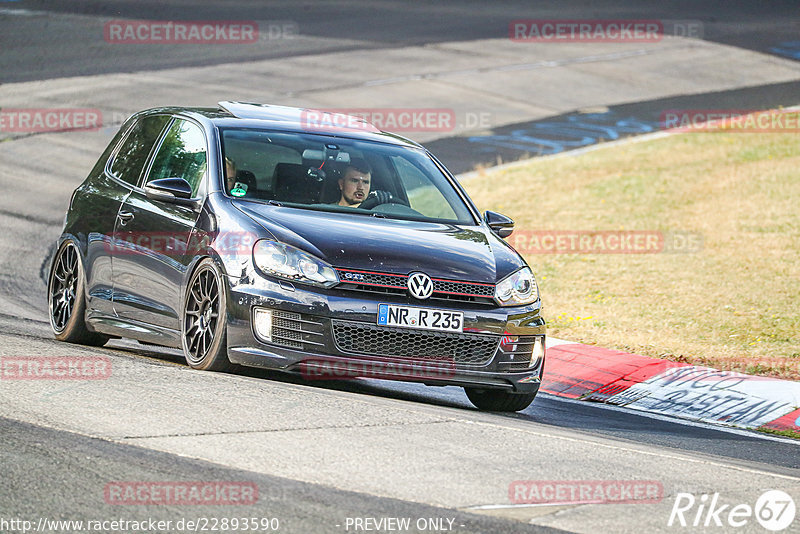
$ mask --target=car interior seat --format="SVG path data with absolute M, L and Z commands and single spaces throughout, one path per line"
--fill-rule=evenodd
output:
M 323 180 L 319 175 L 310 174 L 308 171 L 310 167 L 301 164 L 287 163 L 278 163 L 275 168 L 273 180 L 274 186 L 274 199 L 278 201 L 307 204 L 318 203 L 322 192 Z
M 341 197 L 341 192 L 339 186 L 339 180 L 342 176 L 342 166 L 337 164 L 332 164 L 328 163 L 323 167 L 326 173 L 320 198 L 320 202 L 328 204 L 337 203 Z

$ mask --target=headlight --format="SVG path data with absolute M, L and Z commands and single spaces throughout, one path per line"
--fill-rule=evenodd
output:
M 496 285 L 494 297 L 495 301 L 501 306 L 509 306 L 530 304 L 536 301 L 539 297 L 538 287 L 536 283 L 535 278 L 530 268 L 526 267 L 513 273 L 505 278 Z
M 323 261 L 294 247 L 273 241 L 261 240 L 255 243 L 253 251 L 253 257 L 255 265 L 266 274 L 296 282 L 305 283 L 325 287 L 331 287 L 339 282 L 338 276 L 333 268 Z

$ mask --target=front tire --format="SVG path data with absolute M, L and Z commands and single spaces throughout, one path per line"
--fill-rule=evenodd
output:
M 85 287 L 85 273 L 79 251 L 75 244 L 70 241 L 65 241 L 58 250 L 49 275 L 47 291 L 50 323 L 56 339 L 67 342 L 95 346 L 103 346 L 111 337 L 88 330 L 85 321 L 86 302 Z
M 467 396 L 473 405 L 479 409 L 484 411 L 507 412 L 514 412 L 523 410 L 529 406 L 534 400 L 536 393 L 529 394 L 508 392 L 504 390 L 481 389 L 475 388 L 464 388 Z
M 182 320 L 182 343 L 184 355 L 188 365 L 194 369 L 216 371 L 232 370 L 232 366 L 227 355 L 226 326 L 226 297 L 225 286 L 221 273 L 212 260 L 207 258 L 201 261 L 190 279 L 184 301 Z

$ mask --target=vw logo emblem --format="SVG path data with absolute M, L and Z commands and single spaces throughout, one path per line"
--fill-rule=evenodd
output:
M 431 279 L 427 274 L 421 272 L 411 273 L 406 284 L 411 295 L 418 299 L 427 299 L 433 294 L 433 283 Z

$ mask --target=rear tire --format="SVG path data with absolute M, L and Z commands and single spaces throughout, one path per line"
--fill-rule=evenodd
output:
M 226 296 L 225 285 L 220 271 L 211 259 L 207 258 L 201 261 L 190 279 L 184 301 L 182 320 L 182 343 L 184 355 L 188 365 L 194 369 L 216 371 L 230 371 L 233 367 L 227 356 L 226 321 Z
M 483 411 L 508 412 L 514 412 L 523 410 L 529 406 L 534 400 L 536 393 L 529 394 L 508 392 L 503 390 L 482 389 L 474 388 L 464 388 L 467 396 L 474 406 Z
M 66 342 L 94 346 L 103 346 L 111 337 L 88 330 L 85 319 L 86 304 L 85 285 L 85 273 L 79 251 L 75 244 L 70 241 L 65 241 L 58 250 L 49 275 L 47 291 L 50 323 L 56 339 Z

